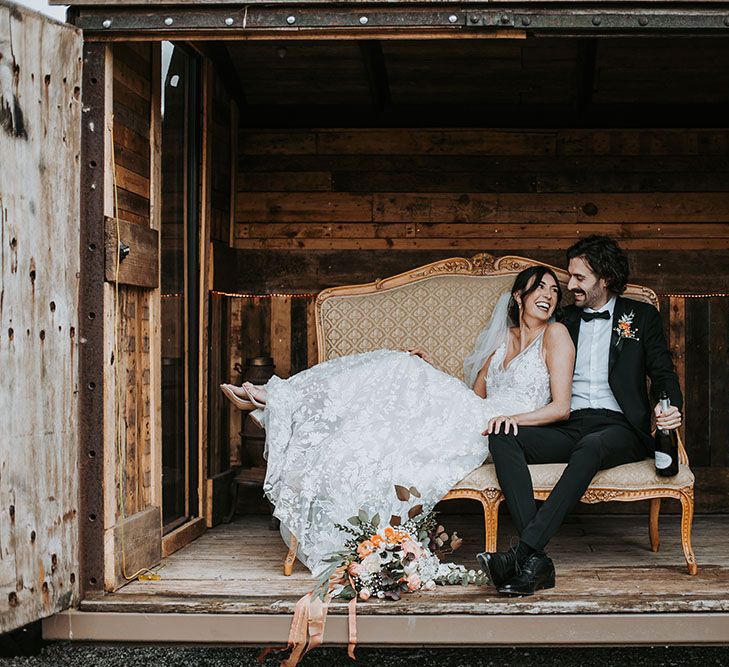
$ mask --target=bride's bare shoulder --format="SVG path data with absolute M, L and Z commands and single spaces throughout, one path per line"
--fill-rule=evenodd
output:
M 568 330 L 565 325 L 559 322 L 553 322 L 548 325 L 545 334 L 545 343 L 552 345 L 563 345 L 568 343 L 572 346 L 572 340 Z

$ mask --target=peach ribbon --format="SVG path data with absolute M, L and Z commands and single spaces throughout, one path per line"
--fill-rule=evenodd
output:
M 290 656 L 281 662 L 281 667 L 295 667 L 308 652 L 322 644 L 329 604 L 331 597 L 329 592 L 322 601 L 319 597 L 313 598 L 311 593 L 307 593 L 296 604 L 289 634 L 287 649 L 291 649 Z M 357 598 L 355 597 L 348 603 L 348 657 L 356 659 L 354 652 L 357 640 L 356 625 L 356 606 Z M 262 662 L 271 651 L 277 649 L 265 648 L 259 656 L 258 661 Z

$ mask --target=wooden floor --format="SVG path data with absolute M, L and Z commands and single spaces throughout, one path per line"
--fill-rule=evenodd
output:
M 406 595 L 400 603 L 371 601 L 358 605 L 358 614 L 477 614 L 529 614 L 684 613 L 729 611 L 729 516 L 697 516 L 694 526 L 694 546 L 699 565 L 698 576 L 687 576 L 679 538 L 679 516 L 661 517 L 661 550 L 654 554 L 649 549 L 647 516 L 576 516 L 568 522 L 550 544 L 549 553 L 556 565 L 557 587 L 529 598 L 511 599 L 500 597 L 493 589 L 468 586 L 438 587 L 435 592 Z M 217 527 L 163 561 L 159 581 L 133 582 L 116 593 L 82 602 L 81 611 L 246 614 L 290 614 L 297 599 L 313 588 L 311 578 L 300 563 L 289 578 L 281 574 L 285 548 L 277 532 L 270 531 L 266 517 L 238 517 L 230 524 Z M 474 556 L 482 543 L 482 528 L 477 515 L 441 516 L 447 529 L 456 530 L 464 539 L 464 545 L 452 559 L 474 568 Z M 500 547 L 508 546 L 510 527 L 504 520 L 500 533 Z M 330 614 L 346 614 L 345 604 L 333 603 Z

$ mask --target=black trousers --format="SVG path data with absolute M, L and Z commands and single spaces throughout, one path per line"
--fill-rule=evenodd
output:
M 573 412 L 568 420 L 550 426 L 522 427 L 517 435 L 492 434 L 489 438 L 489 446 L 501 488 L 511 515 L 520 534 L 520 539 L 534 549 L 542 550 L 559 528 L 567 514 L 579 500 L 599 470 L 642 460 L 649 455 L 646 443 L 621 413 L 602 409 L 585 409 Z M 561 463 L 568 463 L 562 476 L 543 505 L 537 510 L 528 464 Z

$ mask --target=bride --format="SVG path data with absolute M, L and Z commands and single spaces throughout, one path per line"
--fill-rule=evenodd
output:
M 488 434 L 558 421 L 568 418 L 575 350 L 566 328 L 552 319 L 562 296 L 556 275 L 547 267 L 535 266 L 518 273 L 510 293 L 501 296 L 490 320 L 464 364 L 465 383 L 435 368 L 422 348 L 399 351 L 385 349 L 332 359 L 285 379 L 273 376 L 264 387 L 221 385 L 221 389 L 234 404 L 246 399 L 263 408 L 254 414 L 266 428 L 267 472 L 263 490 L 274 506 L 274 515 L 280 519 L 282 534 L 288 544 L 291 533 L 298 538 L 298 557 L 315 575 L 324 567 L 327 554 L 341 549 L 347 536 L 335 527 L 360 510 L 386 517 L 403 512 L 403 506 L 392 491 L 395 484 L 419 489 L 424 510 L 430 510 L 459 480 L 484 462 L 488 454 Z

